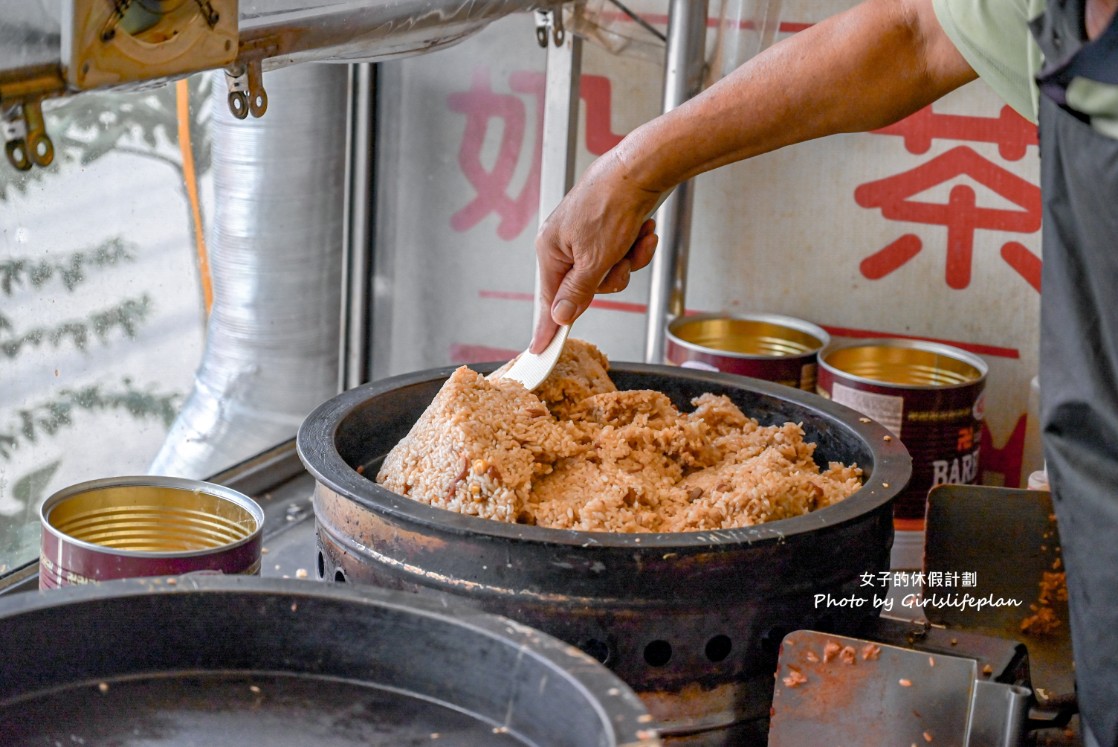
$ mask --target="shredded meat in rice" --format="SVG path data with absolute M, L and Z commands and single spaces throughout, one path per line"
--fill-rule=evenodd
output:
M 534 394 L 513 380 L 489 380 L 464 366 L 454 372 L 406 437 L 388 454 L 376 478 L 385 488 L 436 507 L 496 520 L 586 531 L 629 532 L 699 531 L 743 527 L 799 515 L 841 501 L 861 487 L 861 469 L 833 462 L 822 472 L 813 460 L 814 444 L 806 443 L 799 424 L 762 426 L 744 414 L 728 397 L 705 394 L 692 400 L 693 411 L 681 413 L 663 393 L 648 390 L 618 391 L 608 376 L 608 360 L 595 346 L 581 340 L 569 340 L 556 370 Z

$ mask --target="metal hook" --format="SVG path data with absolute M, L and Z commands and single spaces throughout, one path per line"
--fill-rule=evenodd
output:
M 6 155 L 10 164 L 19 171 L 27 171 L 31 169 L 33 164 L 27 154 L 27 149 L 26 142 L 23 138 L 6 142 L 5 147 Z
M 549 11 L 543 10 L 535 10 L 535 20 L 536 26 L 535 31 L 537 42 L 542 49 L 548 47 L 548 28 L 550 25 Z
M 234 91 L 229 93 L 227 101 L 231 114 L 238 119 L 245 119 L 248 115 L 249 109 L 248 105 L 247 94 L 243 91 Z
M 258 59 L 248 63 L 248 77 L 249 109 L 255 118 L 262 117 L 267 110 L 268 102 L 268 97 L 263 85 L 261 63 Z
M 257 59 L 246 62 L 239 62 L 227 68 L 225 74 L 228 92 L 228 105 L 233 116 L 239 119 L 245 119 L 249 113 L 258 118 L 263 116 L 268 106 L 268 96 L 263 86 L 261 61 Z
M 54 154 L 54 148 L 53 143 L 47 132 L 41 108 L 41 100 L 32 100 L 23 103 L 23 114 L 27 129 L 26 144 L 29 157 L 34 164 L 44 167 L 48 166 L 53 162 Z
M 231 114 L 238 119 L 244 119 L 248 116 L 247 79 L 247 72 L 243 63 L 236 63 L 224 69 L 228 93 L 227 102 Z
M 41 108 L 41 99 L 32 99 L 20 103 L 3 112 L 0 123 L 5 142 L 5 154 L 10 164 L 19 171 L 27 171 L 35 165 L 46 167 L 52 163 L 55 154 L 53 143 L 46 131 Z
M 19 171 L 27 171 L 32 167 L 32 163 L 28 155 L 26 141 L 26 127 L 19 109 L 18 105 L 0 112 L 0 126 L 5 142 L 5 153 L 10 164 Z
M 561 47 L 565 39 L 565 32 L 562 7 L 548 13 L 553 21 L 552 30 L 552 38 L 556 47 Z

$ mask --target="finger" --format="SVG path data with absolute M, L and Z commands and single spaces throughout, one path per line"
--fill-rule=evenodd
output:
M 614 293 L 619 292 L 625 289 L 629 282 L 631 269 L 631 265 L 628 259 L 623 259 L 613 266 L 599 285 L 597 289 L 598 293 Z
M 554 296 L 564 277 L 571 269 L 572 263 L 568 256 L 556 247 L 555 243 L 541 233 L 537 240 L 537 253 L 540 293 L 538 303 L 537 322 L 529 348 L 529 352 L 540 353 L 549 343 L 558 327 L 552 319 L 552 308 Z
M 541 263 L 539 268 L 540 274 L 539 288 L 540 292 L 536 327 L 528 350 L 533 353 L 539 353 L 549 344 L 558 328 L 558 324 L 553 319 L 552 309 L 555 292 L 569 269 L 569 265 L 562 269 L 558 266 L 545 267 L 545 263 Z
M 575 265 L 564 277 L 556 293 L 551 309 L 551 316 L 556 324 L 571 324 L 589 307 L 602 276 L 601 269 Z
M 529 352 L 536 354 L 541 353 L 547 346 L 553 338 L 559 327 L 554 321 L 548 308 L 542 306 L 537 322 L 532 341 L 529 347 Z
M 650 233 L 638 239 L 627 254 L 625 258 L 629 260 L 631 271 L 636 271 L 642 269 L 650 263 L 653 257 L 658 244 L 658 236 L 654 233 Z

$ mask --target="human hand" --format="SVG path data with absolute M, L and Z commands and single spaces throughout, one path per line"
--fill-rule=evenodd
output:
M 619 292 L 627 287 L 631 272 L 641 269 L 650 262 L 657 244 L 654 221 L 648 217 L 660 197 L 660 193 L 637 186 L 626 174 L 622 161 L 612 152 L 597 160 L 541 226 L 536 239 L 536 249 L 540 275 L 540 313 L 529 351 L 537 354 L 546 347 L 560 324 L 570 324 L 588 308 L 595 294 Z

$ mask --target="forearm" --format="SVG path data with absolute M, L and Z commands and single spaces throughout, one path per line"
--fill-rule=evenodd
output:
M 870 130 L 895 122 L 977 76 L 943 33 L 934 17 L 930 0 L 871 0 L 801 32 L 768 49 L 689 102 L 633 131 L 614 152 L 636 183 L 650 191 L 664 191 L 697 174 L 742 159 L 829 134 Z
M 867 0 L 861 5 L 804 31 L 767 50 L 691 101 L 633 131 L 615 148 L 593 163 L 541 227 L 536 243 L 540 270 L 541 313 L 531 349 L 538 353 L 550 340 L 558 324 L 569 324 L 589 306 L 595 292 L 618 291 L 627 285 L 630 272 L 648 264 L 657 239 L 646 219 L 663 193 L 692 176 L 728 163 L 829 134 L 874 129 L 901 119 L 976 76 L 939 26 L 929 0 Z

